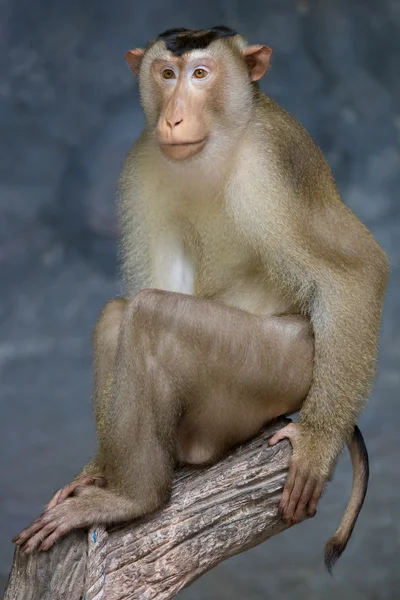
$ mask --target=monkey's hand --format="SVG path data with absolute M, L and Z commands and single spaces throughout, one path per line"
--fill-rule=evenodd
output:
M 62 488 L 55 493 L 53 497 L 47 505 L 45 511 L 49 510 L 53 508 L 58 504 L 62 502 L 67 498 L 76 494 L 79 495 L 79 490 L 76 489 L 82 486 L 89 486 L 94 485 L 98 487 L 103 487 L 106 485 L 106 481 L 103 477 L 99 476 L 90 476 L 80 475 L 72 482 L 66 486 Z
M 290 423 L 270 438 L 269 445 L 274 445 L 283 439 L 288 438 L 293 448 L 293 457 L 290 466 L 288 475 L 283 492 L 280 505 L 280 509 L 282 516 L 284 522 L 293 524 L 301 521 L 307 516 L 311 517 L 316 514 L 317 506 L 328 478 L 325 474 L 321 474 L 317 464 L 312 467 L 308 465 L 307 457 L 303 458 L 301 451 L 302 447 L 301 438 L 301 433 L 299 425 L 295 423 Z

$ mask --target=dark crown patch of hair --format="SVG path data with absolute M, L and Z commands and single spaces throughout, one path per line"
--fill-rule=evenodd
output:
M 189 51 L 206 48 L 214 41 L 218 39 L 236 36 L 237 32 L 229 27 L 221 26 L 217 26 L 210 29 L 192 30 L 181 28 L 170 29 L 159 35 L 157 39 L 165 42 L 167 50 L 178 56 L 180 56 Z

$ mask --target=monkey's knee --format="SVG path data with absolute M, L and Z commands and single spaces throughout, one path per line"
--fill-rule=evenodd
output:
M 152 288 L 147 288 L 139 291 L 128 300 L 129 308 L 132 310 L 140 311 L 147 310 L 153 310 L 160 306 L 160 303 L 166 300 L 170 293 L 166 291 L 158 289 Z
M 118 322 L 119 325 L 123 316 L 128 300 L 125 298 L 114 298 L 108 302 L 104 307 L 101 314 L 99 319 L 99 323 L 103 323 L 107 322 L 109 323 Z
M 128 320 L 130 322 L 140 326 L 147 326 L 151 319 L 151 327 L 153 331 L 159 321 L 158 317 L 162 317 L 167 307 L 167 305 L 171 303 L 169 293 L 162 290 L 154 289 L 142 289 L 133 296 L 129 298 L 125 313 Z
M 128 301 L 124 298 L 114 298 L 105 305 L 97 322 L 94 331 L 94 339 L 100 338 L 106 342 L 108 341 L 115 343 L 118 338 L 121 324 Z

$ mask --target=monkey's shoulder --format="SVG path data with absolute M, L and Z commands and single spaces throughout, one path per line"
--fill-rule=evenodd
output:
M 256 121 L 259 129 L 268 134 L 275 144 L 276 143 L 283 145 L 296 143 L 305 147 L 312 153 L 316 153 L 319 157 L 323 155 L 318 145 L 304 126 L 289 112 L 283 107 L 267 95 L 261 93 L 256 96 L 255 111 Z
M 256 118 L 259 143 L 265 148 L 264 155 L 266 160 L 273 163 L 281 178 L 284 178 L 285 187 L 291 187 L 299 198 L 318 201 L 323 196 L 326 201 L 330 197 L 338 199 L 338 193 L 332 172 L 324 155 L 317 143 L 303 125 L 292 115 L 276 102 L 264 94 L 260 94 L 257 98 L 256 107 Z

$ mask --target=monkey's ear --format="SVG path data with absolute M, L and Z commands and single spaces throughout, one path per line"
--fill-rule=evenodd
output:
M 142 49 L 134 49 L 128 51 L 125 57 L 132 71 L 137 75 L 139 74 L 140 67 L 145 51 Z
M 262 78 L 268 70 L 272 53 L 272 49 L 270 47 L 263 45 L 254 45 L 247 48 L 243 51 L 243 55 L 246 61 L 249 70 L 251 81 L 256 81 Z

